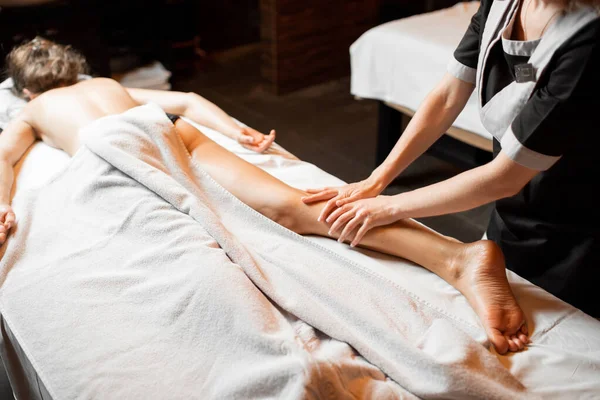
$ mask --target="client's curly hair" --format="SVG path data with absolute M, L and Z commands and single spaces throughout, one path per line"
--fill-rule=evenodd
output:
M 63 46 L 41 37 L 36 38 L 13 49 L 7 56 L 7 73 L 13 80 L 13 92 L 20 97 L 24 97 L 23 89 L 27 88 L 31 93 L 41 93 L 59 87 L 71 85 L 78 81 L 78 74 L 86 73 L 88 68 L 84 57 L 70 46 Z

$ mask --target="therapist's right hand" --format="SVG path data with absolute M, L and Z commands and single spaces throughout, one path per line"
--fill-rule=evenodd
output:
M 0 206 L 0 245 L 2 245 L 6 240 L 8 236 L 10 230 L 13 226 L 15 222 L 15 215 L 10 205 L 5 204 Z
M 322 201 L 328 201 L 319 216 L 318 221 L 323 222 L 334 211 L 338 208 L 346 204 L 362 199 L 376 197 L 386 188 L 373 179 L 369 178 L 368 179 L 338 187 L 327 187 L 315 189 L 308 189 L 307 192 L 311 195 L 301 198 L 305 204 L 309 204 Z

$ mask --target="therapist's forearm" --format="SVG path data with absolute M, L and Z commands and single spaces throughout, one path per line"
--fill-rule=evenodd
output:
M 397 208 L 398 215 L 402 218 L 417 218 L 441 215 L 464 211 L 504 198 L 514 195 L 518 190 L 513 184 L 501 184 L 504 180 L 501 171 L 497 171 L 492 162 L 483 166 L 467 171 L 447 180 L 432 185 L 394 196 L 393 200 Z
M 424 152 L 449 129 L 465 106 L 475 86 L 446 74 L 440 83 L 426 98 L 413 117 L 391 152 L 383 163 L 373 171 L 371 178 L 385 187 L 390 183 L 409 165 Z

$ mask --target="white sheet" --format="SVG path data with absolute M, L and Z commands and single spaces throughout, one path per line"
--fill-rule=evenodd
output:
M 478 1 L 460 3 L 450 8 L 393 21 L 370 29 L 351 45 L 350 50 L 352 75 L 351 76 L 351 94 L 363 98 L 375 99 L 393 103 L 416 110 L 426 96 L 440 80 L 446 71 L 446 67 L 469 24 L 471 18 L 480 6 Z M 477 109 L 476 96 L 472 95 L 465 108 L 455 122 L 454 126 L 470 131 L 491 140 L 492 136 L 487 132 L 481 123 Z
M 597 376 L 600 369 L 600 323 L 513 274 L 509 273 L 514 291 L 528 317 L 533 342 L 527 351 L 507 356 L 499 356 L 500 360 L 506 367 L 531 393 L 539 394 L 546 398 L 592 398 L 600 392 L 600 381 Z M 352 260 L 403 287 L 409 286 L 411 291 L 433 307 L 455 317 L 476 325 L 477 319 L 462 296 L 440 279 L 423 269 L 406 262 L 366 251 L 356 251 L 334 241 L 322 238 L 310 238 L 323 246 Z M 234 142 L 205 128 L 200 128 L 209 136 L 247 160 L 294 186 L 302 188 L 340 183 L 337 179 L 307 163 L 273 154 L 260 155 L 246 150 Z M 58 171 L 68 162 L 68 158 L 56 150 L 39 143 L 32 150 L 22 164 L 17 180 L 18 190 L 43 184 L 51 174 Z M 279 147 L 276 152 L 284 152 Z

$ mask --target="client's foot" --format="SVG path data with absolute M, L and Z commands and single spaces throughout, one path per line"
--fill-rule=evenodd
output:
M 509 350 L 514 352 L 523 349 L 528 342 L 528 332 L 523 313 L 518 304 L 510 288 L 506 275 L 504 257 L 499 247 L 494 242 L 486 240 L 470 244 L 466 244 L 461 254 L 454 262 L 454 268 L 456 268 L 456 286 L 466 297 L 477 314 L 486 331 L 489 339 L 499 353 L 504 354 Z

